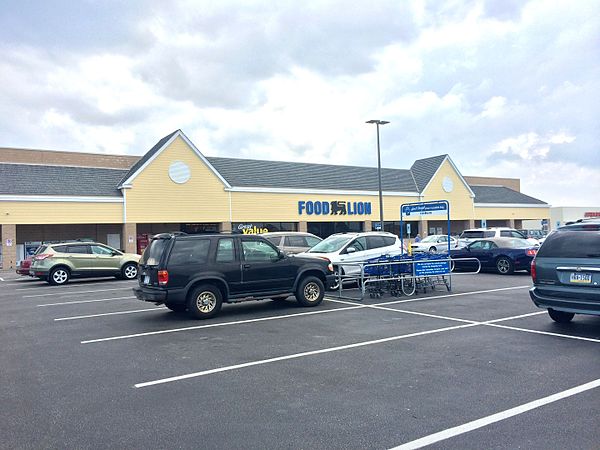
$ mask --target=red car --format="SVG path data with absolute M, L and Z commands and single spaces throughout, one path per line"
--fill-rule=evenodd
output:
M 16 273 L 20 275 L 27 276 L 29 276 L 29 270 L 32 262 L 32 258 L 31 256 L 21 261 L 20 262 L 17 266 Z

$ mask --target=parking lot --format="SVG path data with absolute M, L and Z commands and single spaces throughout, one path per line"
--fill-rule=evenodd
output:
M 366 299 L 363 303 L 327 297 L 318 308 L 302 308 L 291 298 L 286 302 L 263 301 L 224 306 L 218 318 L 196 322 L 182 314 L 136 300 L 131 291 L 134 282 L 110 280 L 75 280 L 61 288 L 5 272 L 0 283 L 1 383 L 0 398 L 1 448 L 391 448 L 405 444 L 407 449 L 429 444 L 434 448 L 599 448 L 598 411 L 600 394 L 600 317 L 577 316 L 571 324 L 559 325 L 533 306 L 528 294 L 531 281 L 527 273 L 504 276 L 485 274 L 454 276 L 452 293 L 441 290 L 413 297 Z

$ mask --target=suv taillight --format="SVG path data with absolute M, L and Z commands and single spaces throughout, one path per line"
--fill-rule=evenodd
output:
M 33 259 L 37 261 L 41 261 L 46 259 L 49 258 L 50 258 L 54 255 L 50 254 L 40 254 L 33 257 Z
M 167 270 L 159 270 L 158 273 L 158 283 L 160 286 L 164 286 L 167 285 L 169 279 L 169 275 Z
M 530 271 L 533 283 L 536 283 L 537 279 L 536 264 L 535 259 L 533 259 L 531 263 L 531 269 Z

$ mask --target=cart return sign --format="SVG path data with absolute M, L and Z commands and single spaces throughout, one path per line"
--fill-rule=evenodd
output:
M 421 277 L 431 276 L 448 275 L 451 283 L 450 250 L 450 206 L 448 201 L 444 200 L 438 201 L 418 202 L 402 204 L 400 208 L 400 237 L 403 247 L 403 223 L 405 217 L 445 215 L 447 220 L 448 240 L 447 254 L 441 259 L 432 256 L 422 262 L 415 258 L 414 263 L 414 276 Z

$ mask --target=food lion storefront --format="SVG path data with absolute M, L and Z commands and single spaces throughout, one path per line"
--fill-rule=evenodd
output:
M 31 151 L 42 155 L 39 163 L 17 161 L 18 152 L 0 152 L 0 207 L 3 268 L 13 268 L 37 242 L 91 238 L 128 251 L 141 251 L 151 236 L 160 232 L 183 231 L 189 233 L 223 232 L 260 233 L 271 231 L 307 231 L 322 237 L 339 232 L 375 230 L 379 224 L 378 179 L 377 168 L 240 159 L 205 156 L 180 129 L 160 139 L 143 157 L 79 154 L 72 154 L 68 164 L 51 151 Z M 464 177 L 447 154 L 415 161 L 409 169 L 382 169 L 384 230 L 400 235 L 400 206 L 405 203 L 446 199 L 451 205 L 450 234 L 481 225 L 520 227 L 523 219 L 549 219 L 549 204 L 519 192 L 518 180 Z M 407 236 L 448 233 L 448 223 L 444 220 L 427 220 L 427 215 L 405 218 L 403 234 Z M 36 180 L 26 184 L 22 180 Z

